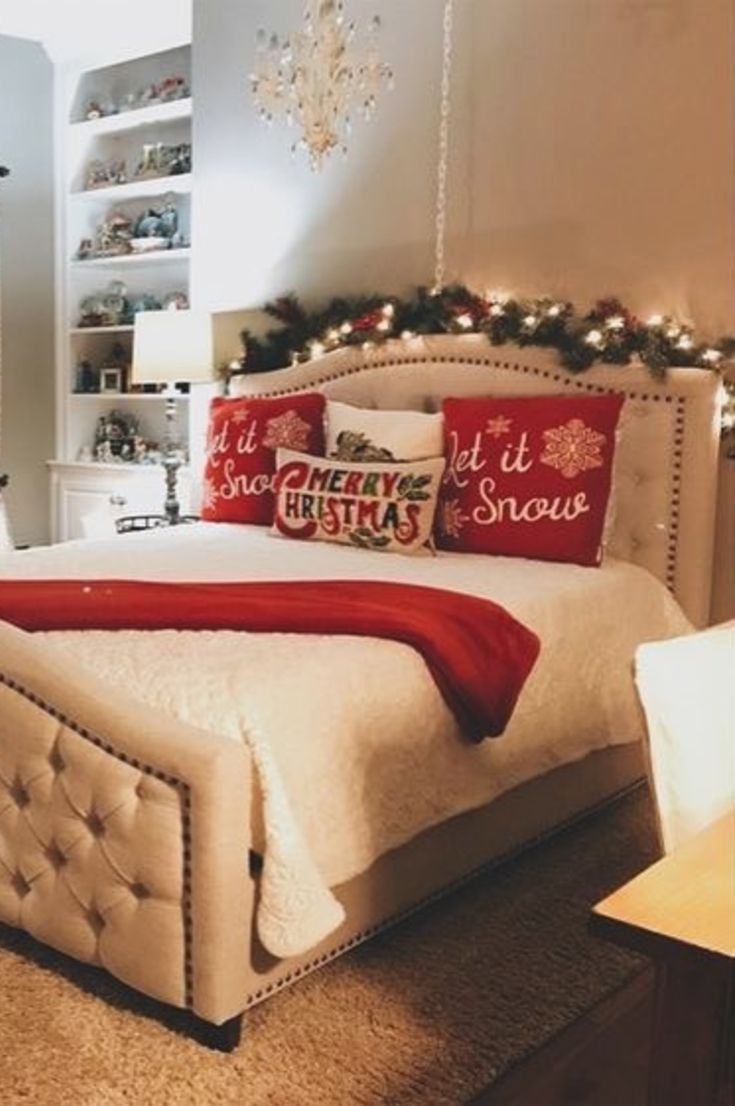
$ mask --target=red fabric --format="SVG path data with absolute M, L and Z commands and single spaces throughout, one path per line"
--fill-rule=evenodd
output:
M 316 455 L 324 453 L 324 420 L 325 398 L 321 393 L 304 393 L 296 395 L 272 398 L 214 398 L 211 403 L 201 516 L 208 521 L 245 522 L 269 526 L 273 522 L 274 502 L 273 491 L 276 467 L 276 451 L 280 446 Z
M 439 689 L 464 732 L 473 740 L 502 734 L 541 646 L 537 637 L 496 603 L 466 595 L 432 588 L 384 582 L 334 581 L 269 583 L 166 583 L 110 580 L 16 581 L 0 581 L 0 618 L 27 630 L 139 629 L 224 629 L 249 631 L 352 635 L 385 638 L 409 644 L 421 653 Z
M 444 400 L 446 469 L 437 516 L 437 544 L 447 550 L 516 556 L 597 566 L 601 559 L 601 541 L 610 490 L 616 428 L 624 397 L 618 395 L 542 396 L 519 398 L 452 398 Z

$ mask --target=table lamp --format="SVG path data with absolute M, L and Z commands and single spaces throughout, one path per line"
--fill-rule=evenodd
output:
M 177 497 L 177 476 L 181 461 L 174 437 L 177 393 L 173 385 L 178 382 L 194 383 L 211 380 L 213 367 L 213 331 L 211 314 L 186 310 L 142 311 L 135 314 L 131 384 L 166 384 L 163 394 L 166 400 L 166 431 L 162 463 L 165 471 L 166 493 L 164 508 L 165 525 L 174 525 L 181 521 L 180 506 Z

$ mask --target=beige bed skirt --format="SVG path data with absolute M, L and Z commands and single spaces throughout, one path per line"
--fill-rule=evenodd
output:
M 244 1008 L 251 1007 L 290 983 L 470 880 L 473 876 L 508 859 L 536 841 L 585 816 L 638 783 L 645 775 L 643 752 L 638 743 L 609 747 L 568 765 L 562 766 L 508 791 L 485 806 L 453 818 L 416 836 L 407 844 L 382 856 L 367 871 L 334 889 L 346 912 L 346 921 L 320 945 L 303 956 L 279 962 L 267 953 L 254 934 L 251 951 L 251 989 Z

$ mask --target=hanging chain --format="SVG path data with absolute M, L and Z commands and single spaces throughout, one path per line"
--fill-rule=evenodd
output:
M 434 291 L 438 293 L 444 285 L 445 267 L 445 249 L 449 136 L 452 53 L 452 34 L 453 0 L 446 0 L 443 18 L 443 55 L 437 177 L 437 200 L 435 226 L 436 235 L 435 252 Z

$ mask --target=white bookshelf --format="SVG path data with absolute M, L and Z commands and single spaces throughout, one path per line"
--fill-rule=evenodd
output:
M 57 184 L 57 452 L 51 462 L 53 539 L 85 536 L 78 532 L 83 504 L 118 502 L 120 481 L 124 479 L 127 512 L 150 511 L 152 482 L 159 478 L 163 504 L 163 478 L 157 465 L 116 463 L 111 465 L 87 460 L 99 419 L 114 410 L 136 420 L 140 436 L 152 444 L 161 443 L 165 429 L 165 402 L 157 393 L 80 391 L 81 384 L 95 388 L 101 367 L 110 367 L 116 355 L 128 368 L 132 359 L 133 311 L 148 296 L 162 303 L 166 296 L 190 291 L 192 173 L 136 176 L 146 146 L 179 146 L 192 143 L 191 46 L 184 44 L 157 53 L 116 60 L 112 64 L 60 72 L 57 88 L 57 144 L 60 151 Z M 168 203 L 175 203 L 179 228 L 172 248 L 100 256 L 78 257 L 82 240 L 91 240 L 96 248 L 98 228 L 114 213 L 121 213 L 133 227 L 139 217 Z M 121 321 L 111 325 L 80 326 L 83 301 L 109 295 L 111 282 L 122 282 L 127 309 Z M 125 183 L 86 188 L 91 162 L 125 162 Z M 151 87 L 174 75 L 182 78 L 188 95 L 151 102 Z M 188 396 L 179 396 L 177 433 L 182 446 L 188 445 Z M 105 113 L 95 118 L 86 118 L 93 100 Z M 84 378 L 78 368 L 83 361 L 90 366 Z

